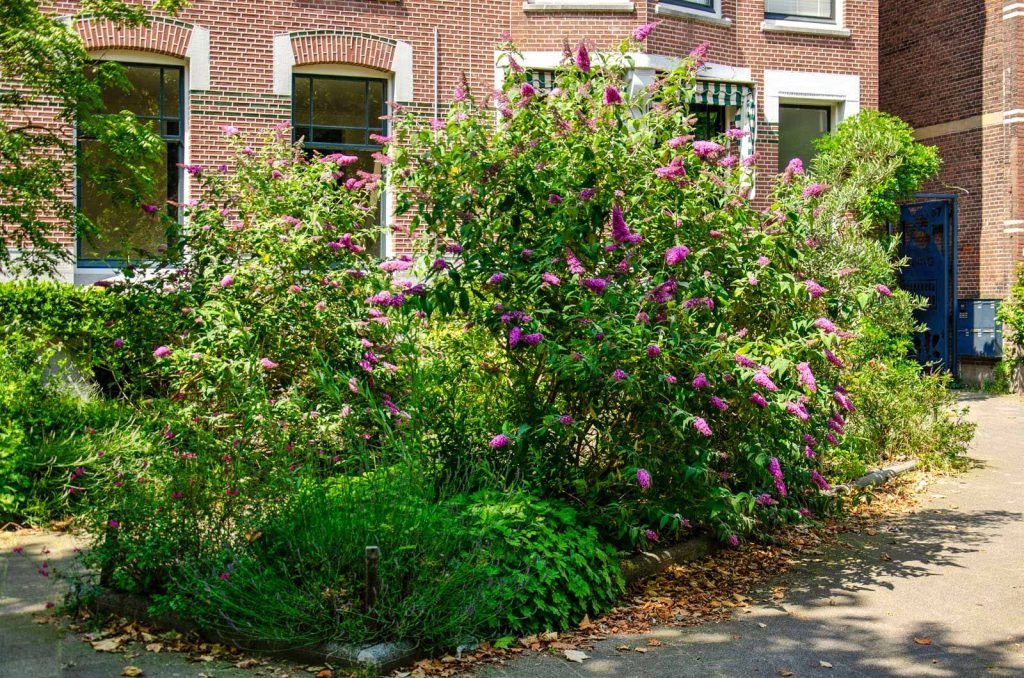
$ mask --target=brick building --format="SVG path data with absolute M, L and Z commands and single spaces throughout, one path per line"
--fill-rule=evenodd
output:
M 882 0 L 880 4 L 880 107 L 899 116 L 915 127 L 918 140 L 938 147 L 944 165 L 939 178 L 926 187 L 931 199 L 949 197 L 957 208 L 957 237 L 948 239 L 950 259 L 956 263 L 950 299 L 954 304 L 952 315 L 961 367 L 965 377 L 971 379 L 992 366 L 991 360 L 973 357 L 959 337 L 967 331 L 992 332 L 985 322 L 973 327 L 966 315 L 976 300 L 995 300 L 1007 297 L 1024 244 L 1024 58 L 1024 4 L 1010 0 L 938 0 L 928 3 Z
M 430 116 L 441 113 L 463 74 L 477 92 L 489 92 L 501 78 L 494 47 L 507 32 L 522 51 L 524 64 L 541 83 L 561 57 L 564 44 L 586 40 L 593 51 L 618 45 L 638 25 L 659 19 L 661 23 L 635 58 L 634 83 L 639 87 L 704 40 L 711 44 L 708 64 L 703 68 L 697 110 L 705 134 L 737 125 L 752 132 L 741 153 L 759 152 L 761 171 L 755 186 L 762 196 L 776 167 L 794 156 L 807 157 L 812 139 L 864 107 L 878 107 L 878 0 L 479 0 L 458 3 L 444 0 L 327 0 L 250 2 L 246 0 L 197 0 L 176 18 L 155 16 L 148 28 L 120 29 L 106 22 L 81 18 L 73 24 L 94 57 L 128 63 L 135 93 L 111 95 L 115 109 L 128 109 L 157 124 L 168 145 L 166 192 L 170 199 L 187 200 L 194 188 L 177 163 L 217 166 L 226 158 L 223 125 L 237 126 L 245 137 L 254 137 L 278 122 L 287 121 L 316 148 L 360 153 L 366 167 L 373 166 L 374 135 L 388 131 L 380 118 L 392 100 Z M 89 185 L 80 185 L 75 198 L 102 228 L 126 237 L 139 252 L 158 246 L 161 235 L 147 231 L 146 221 L 111 207 Z M 111 241 L 75 242 L 68 236 L 67 246 L 75 249 L 75 263 L 60 272 L 62 278 L 84 284 L 110 275 L 118 260 Z M 409 245 L 389 231 L 388 198 L 381 204 L 382 251 L 389 255 Z M 53 11 L 70 16 L 78 5 L 59 0 Z

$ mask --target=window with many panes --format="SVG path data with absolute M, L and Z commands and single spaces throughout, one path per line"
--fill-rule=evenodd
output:
M 373 157 L 383 146 L 371 139 L 371 135 L 386 135 L 386 121 L 380 119 L 386 114 L 387 82 L 382 79 L 297 74 L 293 75 L 293 100 L 292 117 L 294 140 L 302 139 L 307 152 L 325 154 L 340 152 L 359 157 L 359 162 L 340 168 L 352 177 L 358 170 L 380 175 L 383 167 Z M 382 234 L 385 207 L 378 189 L 372 197 L 374 204 L 366 225 Z M 380 235 L 368 248 L 379 256 L 383 255 Z
M 779 144 L 778 165 L 780 173 L 793 158 L 800 158 L 806 166 L 816 155 L 814 141 L 830 131 L 832 111 L 830 107 L 822 107 L 782 104 L 779 109 Z
M 94 232 L 80 236 L 78 240 L 79 266 L 94 267 L 116 266 L 130 259 L 143 259 L 151 257 L 168 244 L 166 230 L 162 222 L 134 205 L 117 203 L 97 185 L 103 178 L 102 167 L 107 160 L 101 143 L 94 139 L 79 137 L 80 163 L 93 165 L 85 168 L 80 164 L 77 196 L 79 209 L 95 226 Z M 168 211 L 175 218 L 177 208 L 167 201 L 179 202 L 183 171 L 178 166 L 183 160 L 184 118 L 184 80 L 182 67 L 122 63 L 131 88 L 127 90 L 111 85 L 103 87 L 102 96 L 107 111 L 112 113 L 129 111 L 161 137 L 167 147 L 154 169 L 155 193 L 146 201 Z
M 836 18 L 835 5 L 838 0 L 766 0 L 765 11 L 767 19 L 775 19 L 826 22 L 833 22 Z

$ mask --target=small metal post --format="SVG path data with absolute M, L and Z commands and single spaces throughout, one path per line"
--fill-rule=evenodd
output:
M 375 607 L 380 589 L 380 577 L 379 573 L 380 551 L 379 546 L 367 546 L 365 553 L 366 567 L 364 601 L 364 612 L 369 612 Z

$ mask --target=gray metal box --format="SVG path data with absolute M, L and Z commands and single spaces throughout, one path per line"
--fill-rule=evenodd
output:
M 956 332 L 957 352 L 960 357 L 972 357 L 997 359 L 1002 357 L 1002 326 L 995 318 L 1001 300 L 995 299 L 962 299 L 957 302 Z

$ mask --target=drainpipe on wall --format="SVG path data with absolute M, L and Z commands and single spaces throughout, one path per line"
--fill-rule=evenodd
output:
M 434 80 L 433 87 L 433 117 L 438 119 L 439 109 L 439 32 L 436 26 L 433 29 Z

